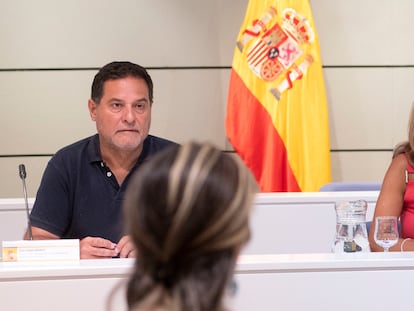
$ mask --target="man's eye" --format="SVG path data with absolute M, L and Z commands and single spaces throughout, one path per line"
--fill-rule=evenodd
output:
M 111 105 L 112 109 L 118 110 L 121 109 L 122 105 L 119 103 L 112 103 Z
M 137 103 L 135 106 L 136 109 L 140 112 L 146 111 L 145 110 L 147 106 L 147 104 L 145 103 Z

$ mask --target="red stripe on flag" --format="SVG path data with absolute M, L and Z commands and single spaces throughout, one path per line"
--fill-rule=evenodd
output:
M 243 82 L 237 73 L 232 68 L 231 73 L 226 120 L 226 127 L 227 135 L 234 148 L 250 169 L 256 178 L 263 192 L 297 192 L 301 190 L 288 162 L 287 155 L 287 151 L 281 138 L 273 125 L 270 117 L 264 107 L 253 95 Z
M 259 41 L 257 45 L 254 47 L 252 51 L 248 53 L 247 58 L 248 63 L 253 64 L 251 65 L 256 66 L 267 56 L 267 52 L 268 46 L 263 41 Z

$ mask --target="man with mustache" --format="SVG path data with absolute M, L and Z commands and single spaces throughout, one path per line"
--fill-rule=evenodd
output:
M 134 248 L 128 236 L 123 234 L 122 213 L 122 204 L 126 188 L 130 177 L 146 159 L 175 142 L 149 135 L 153 97 L 153 82 L 144 67 L 128 62 L 112 62 L 101 68 L 93 80 L 88 107 L 91 118 L 96 124 L 97 134 L 60 149 L 50 160 L 44 173 L 30 217 L 33 239 L 52 239 L 67 238 L 80 239 L 80 255 L 82 259 L 90 258 L 135 257 Z M 27 231 L 24 238 L 30 238 Z

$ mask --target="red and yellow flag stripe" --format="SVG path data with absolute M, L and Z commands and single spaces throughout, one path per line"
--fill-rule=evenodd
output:
M 308 1 L 300 0 L 289 1 L 275 0 L 251 1 L 248 5 L 246 15 L 239 34 L 233 60 L 230 80 L 226 122 L 227 135 L 234 148 L 252 171 L 264 192 L 283 191 L 316 191 L 324 184 L 330 181 L 330 154 L 327 104 L 323 78 L 318 39 Z

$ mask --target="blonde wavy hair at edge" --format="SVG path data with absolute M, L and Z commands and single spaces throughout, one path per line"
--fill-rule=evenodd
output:
M 398 144 L 395 146 L 393 154 L 393 158 L 402 153 L 407 153 L 409 161 L 410 161 L 412 166 L 414 166 L 414 104 L 413 102 L 411 109 L 408 125 L 408 140 Z

